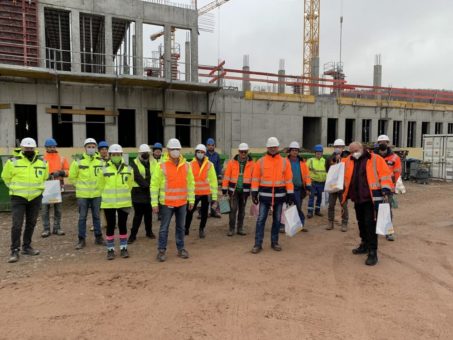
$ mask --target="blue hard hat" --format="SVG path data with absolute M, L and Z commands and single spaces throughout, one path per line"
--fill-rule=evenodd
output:
M 215 145 L 215 140 L 212 138 L 208 138 L 206 142 L 206 145 Z
M 100 143 L 99 141 L 98 148 L 99 149 L 104 148 L 108 148 L 109 146 L 109 144 L 105 141 L 101 141 Z
M 316 152 L 323 152 L 323 146 L 320 144 L 316 145 L 315 145 L 313 149 L 315 153 Z
M 57 144 L 56 140 L 52 138 L 49 138 L 45 140 L 44 146 L 47 147 L 56 147 L 57 145 Z
M 153 150 L 158 149 L 162 150 L 163 149 L 163 145 L 160 143 L 156 142 L 153 146 L 152 148 Z

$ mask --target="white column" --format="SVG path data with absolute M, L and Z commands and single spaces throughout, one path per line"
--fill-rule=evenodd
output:
M 71 70 L 74 72 L 81 72 L 81 57 L 80 53 L 81 49 L 80 42 L 80 12 L 73 9 L 71 12 L 71 47 L 72 65 Z
M 143 21 L 141 20 L 136 20 L 135 25 L 135 49 L 134 53 L 135 53 L 134 57 L 135 75 L 143 76 L 144 75 L 144 71 L 143 66 L 144 66 L 143 57 Z
M 106 74 L 112 74 L 116 72 L 114 72 L 113 61 L 113 43 L 112 22 L 112 16 L 108 15 L 107 14 L 104 18 L 105 22 L 104 29 L 105 34 L 104 35 L 105 47 L 106 69 Z
M 192 69 L 191 76 L 191 81 L 194 82 L 198 82 L 198 32 L 195 28 L 191 30 L 191 71 Z

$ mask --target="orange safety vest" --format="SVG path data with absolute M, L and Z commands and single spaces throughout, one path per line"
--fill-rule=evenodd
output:
M 208 178 L 208 173 L 212 165 L 206 156 L 201 166 L 201 168 L 197 159 L 193 159 L 190 163 L 194 178 L 195 182 L 195 195 L 210 195 L 211 193 L 210 184 Z
M 290 163 L 288 159 L 282 157 L 278 154 L 273 156 L 266 154 L 255 163 L 252 178 L 252 192 L 258 192 L 261 201 L 274 203 L 276 201 L 283 201 L 287 194 L 294 194 L 294 186 L 292 180 L 292 172 Z
M 180 162 L 177 166 L 173 161 L 169 160 L 160 165 L 162 171 L 165 178 L 164 201 L 164 205 L 174 207 L 179 207 L 187 204 L 188 198 L 188 193 L 187 176 L 189 169 L 189 164 L 185 161 L 182 165 Z
M 367 162 L 366 167 L 367 180 L 373 202 L 378 203 L 382 202 L 384 198 L 383 191 L 385 189 L 392 193 L 394 186 L 390 170 L 383 158 L 373 153 L 370 153 L 370 158 Z M 345 165 L 344 190 L 342 203 L 345 203 L 348 197 L 349 189 L 351 184 L 355 163 L 353 157 L 351 156 L 345 159 Z
M 67 160 L 63 157 L 62 157 L 57 153 L 48 153 L 46 152 L 43 158 L 49 165 L 49 174 L 53 173 L 54 172 L 62 170 L 65 171 L 65 176 L 68 176 L 69 165 Z
M 233 192 L 235 191 L 239 176 L 240 166 L 238 158 L 239 158 L 237 154 L 232 161 L 231 159 L 227 164 L 227 168 L 226 168 L 222 183 L 222 190 L 229 190 Z M 251 185 L 252 179 L 252 174 L 254 166 L 254 162 L 249 155 L 243 171 L 243 192 L 248 193 L 250 192 Z
M 385 157 L 384 158 L 385 161 L 392 173 L 392 177 L 394 184 L 398 180 L 401 175 L 402 170 L 401 161 L 400 157 L 394 153 L 393 152 Z

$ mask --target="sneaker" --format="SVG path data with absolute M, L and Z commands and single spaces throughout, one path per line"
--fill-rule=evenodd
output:
M 262 251 L 262 247 L 260 246 L 254 246 L 251 251 L 253 255 L 254 254 L 257 254 L 261 252 Z
M 8 263 L 13 263 L 18 262 L 19 258 L 19 250 L 13 250 L 11 253 L 11 254 L 8 260 Z
M 239 229 L 237 232 L 237 234 L 243 236 L 244 236 L 248 234 L 243 230 L 245 229 Z
M 76 250 L 80 250 L 84 248 L 85 248 L 86 244 L 85 239 L 79 239 L 79 240 L 75 248 Z
M 199 232 L 199 237 L 200 239 L 204 239 L 206 237 L 206 233 L 205 233 L 204 229 L 200 229 Z
M 54 234 L 60 236 L 64 236 L 65 234 L 65 232 L 64 231 L 60 229 L 56 229 L 56 231 L 54 228 L 53 233 Z
M 129 258 L 129 254 L 127 249 L 125 248 L 121 249 L 120 257 L 121 256 L 123 258 Z
M 304 225 L 302 231 L 303 232 L 308 232 L 309 231 Z
M 147 238 L 152 239 L 156 239 L 156 237 L 154 233 L 152 231 L 151 233 L 146 235 Z
M 309 212 L 307 215 L 308 220 L 309 219 L 313 218 L 313 213 Z
M 314 213 L 316 214 L 314 215 L 321 217 L 324 215 L 320 212 L 318 211 Z
M 277 243 L 273 244 L 272 243 L 271 247 L 273 250 L 278 251 L 282 251 L 282 247 Z
M 373 266 L 377 264 L 378 261 L 377 252 L 376 250 L 370 250 L 366 261 L 365 264 L 369 266 Z
M 232 230 L 230 229 L 227 234 L 227 236 L 232 237 L 234 234 L 234 230 Z
M 352 253 L 355 255 L 367 254 L 368 253 L 368 249 L 365 245 L 361 243 L 358 247 L 352 250 Z
M 128 244 L 131 244 L 135 242 L 136 240 L 136 238 L 131 236 L 128 238 Z
M 183 259 L 187 259 L 189 258 L 189 254 L 185 249 L 181 249 L 179 250 L 178 251 L 178 256 L 182 258 Z
M 50 230 L 44 230 L 41 235 L 42 238 L 46 238 L 50 236 L 51 234 Z
M 216 213 L 211 213 L 211 215 L 209 216 L 216 218 L 221 218 L 221 214 L 218 212 L 214 212 Z
M 387 242 L 388 241 L 395 241 L 395 239 L 394 234 L 389 234 L 391 235 L 386 235 Z
M 328 223 L 328 227 L 327 225 L 326 230 L 333 230 L 334 228 L 334 221 L 329 221 Z
M 115 253 L 113 249 L 109 250 L 107 252 L 107 260 L 114 260 L 115 258 Z
M 161 262 L 165 262 L 166 260 L 166 251 L 164 250 L 159 250 L 157 256 L 157 261 Z
M 102 235 L 97 235 L 99 236 L 95 236 L 95 243 L 96 245 L 100 245 L 105 246 L 106 244 L 104 240 Z
M 40 254 L 40 251 L 38 250 L 33 249 L 30 245 L 29 247 L 23 248 L 22 253 L 24 255 L 32 256 L 36 256 Z

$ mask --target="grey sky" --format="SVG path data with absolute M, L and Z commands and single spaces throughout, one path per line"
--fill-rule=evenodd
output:
M 391 85 L 395 87 L 453 89 L 453 0 L 344 0 L 343 14 L 344 18 L 343 59 L 348 83 L 370 85 L 372 81 L 372 72 L 375 54 L 381 54 L 383 67 L 383 85 Z M 215 64 L 220 50 L 220 58 L 226 60 L 226 67 L 241 68 L 243 54 L 250 54 L 251 70 L 277 72 L 279 59 L 283 57 L 286 61 L 287 74 L 300 74 L 302 59 L 302 24 L 303 0 L 232 0 L 215 12 L 217 28 L 215 33 L 200 32 L 200 64 Z M 323 64 L 330 61 L 339 61 L 339 32 L 340 0 L 321 0 L 321 43 L 320 47 L 321 69 Z M 199 6 L 211 1 L 199 0 Z

